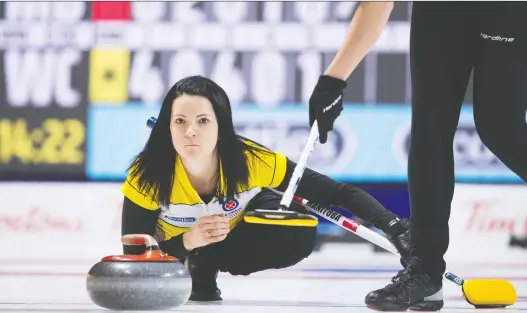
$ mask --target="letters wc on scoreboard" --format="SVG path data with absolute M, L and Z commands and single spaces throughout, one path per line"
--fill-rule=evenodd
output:
M 85 156 L 87 96 L 89 57 L 89 46 L 90 30 L 82 22 L 89 19 L 89 4 L 81 2 L 23 2 L 11 1 L 0 3 L 0 67 L 0 157 L 0 173 L 16 174 L 15 179 L 22 175 L 29 179 L 47 178 L 84 179 L 86 154 Z
M 87 104 L 86 89 L 87 80 L 85 73 L 87 69 L 87 60 L 86 53 L 72 49 L 59 50 L 51 49 L 8 49 L 0 53 L 0 75 L 4 75 L 0 82 L 0 151 L 0 172 L 22 173 L 32 176 L 26 178 L 48 178 L 60 177 L 77 179 L 84 178 L 85 167 L 86 117 Z

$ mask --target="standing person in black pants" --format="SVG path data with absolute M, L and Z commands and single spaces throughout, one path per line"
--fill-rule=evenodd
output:
M 446 268 L 444 258 L 449 242 L 448 224 L 455 184 L 454 173 L 453 141 L 470 74 L 474 69 L 474 117 L 476 129 L 483 143 L 511 170 L 527 182 L 527 126 L 526 122 L 527 84 L 527 2 L 414 2 L 411 23 L 410 49 L 412 84 L 412 119 L 408 174 L 411 209 L 410 241 L 412 249 L 410 264 L 394 277 L 391 284 L 369 293 L 365 301 L 370 308 L 381 310 L 399 310 L 414 309 L 435 311 L 443 308 L 442 287 L 442 276 Z M 361 3 L 354 17 L 344 43 L 326 72 L 319 80 L 310 99 L 310 124 L 316 119 L 319 124 L 320 142 L 324 143 L 342 109 L 342 93 L 346 85 L 345 81 L 377 39 L 389 16 L 393 3 Z

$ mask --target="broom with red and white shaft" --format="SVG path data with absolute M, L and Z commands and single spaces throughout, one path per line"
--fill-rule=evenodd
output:
M 387 238 L 379 234 L 355 221 L 329 208 L 294 195 L 293 199 L 302 205 L 311 212 L 316 214 L 325 219 L 347 230 L 372 243 L 386 250 L 395 254 L 399 254 L 398 250 L 392 244 Z
M 463 295 L 468 302 L 478 308 L 500 308 L 512 305 L 517 301 L 517 294 L 515 288 L 509 281 L 501 279 L 476 279 L 467 281 L 448 271 L 443 275 L 449 280 L 462 288 Z M 327 207 L 297 196 L 293 196 L 294 201 L 302 205 L 311 212 L 329 221 L 394 254 L 400 256 L 398 251 L 386 237 L 335 211 Z M 272 190 L 280 194 L 280 191 Z

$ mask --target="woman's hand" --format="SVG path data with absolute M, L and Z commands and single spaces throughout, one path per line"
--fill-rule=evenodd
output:
M 216 215 L 202 216 L 198 221 L 191 229 L 183 234 L 183 244 L 188 251 L 217 242 L 223 241 L 230 231 L 229 226 L 229 219 L 222 214 L 214 214 Z

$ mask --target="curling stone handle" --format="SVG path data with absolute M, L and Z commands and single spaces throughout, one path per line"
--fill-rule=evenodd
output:
M 124 245 L 146 245 L 146 250 L 158 250 L 159 248 L 158 242 L 151 236 L 146 234 L 128 234 L 130 235 L 126 235 L 122 236 L 121 241 Z
M 161 250 L 159 246 L 157 241 L 151 236 L 146 234 L 129 234 L 121 237 L 121 242 L 125 245 L 146 245 L 146 251 L 141 255 L 115 255 L 104 257 L 102 261 L 146 261 L 159 261 L 178 262 L 180 261 L 176 258 L 168 255 Z

